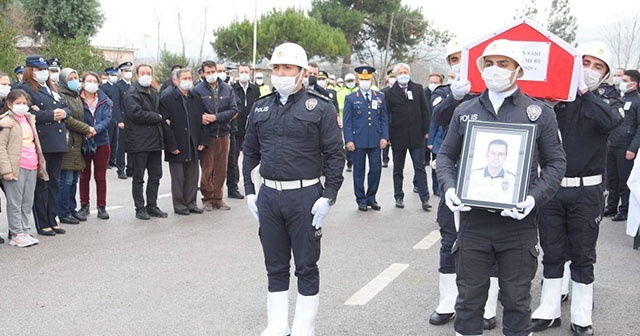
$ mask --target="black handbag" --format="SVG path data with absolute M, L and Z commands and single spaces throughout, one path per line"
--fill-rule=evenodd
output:
M 82 146 L 82 154 L 85 156 L 89 155 L 93 155 L 95 154 L 97 150 L 97 146 L 94 138 L 87 138 L 86 135 L 83 139 Z

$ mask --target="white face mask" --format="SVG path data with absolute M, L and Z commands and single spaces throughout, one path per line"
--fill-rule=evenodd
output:
M 152 81 L 152 77 L 149 75 L 143 75 L 138 78 L 138 80 L 139 84 L 144 87 L 148 87 L 151 85 Z
M 490 91 L 497 92 L 501 92 L 505 91 L 511 87 L 515 81 L 515 77 L 511 80 L 511 75 L 515 72 L 510 70 L 498 67 L 499 66 L 489 66 L 484 68 L 482 72 L 482 77 L 487 87 Z M 519 66 L 515 71 L 516 73 L 519 69 Z
M 389 86 L 393 86 L 396 82 L 396 78 L 394 77 L 392 77 L 388 79 Z
M 410 80 L 410 76 L 406 74 L 402 74 L 402 75 L 397 76 L 397 80 L 400 85 L 407 85 Z
M 223 83 L 227 78 L 227 74 L 225 72 L 221 72 L 217 74 L 217 76 Z
M 281 76 L 271 75 L 271 82 L 280 95 L 287 97 L 295 92 L 295 90 L 299 81 L 299 77 L 302 73 L 302 70 L 295 76 Z
M 101 84 L 107 84 L 109 82 L 108 79 L 102 79 L 101 82 Z
M 13 113 L 17 115 L 27 115 L 29 112 L 29 106 L 21 104 L 14 104 L 12 110 Z
M 123 77 L 125 78 L 123 79 L 129 80 L 131 79 L 133 75 L 131 71 L 125 71 Z
M 348 89 L 353 89 L 355 86 L 355 82 L 346 82 L 346 84 L 345 84 Z
M 440 84 L 433 83 L 429 83 L 428 88 L 429 86 L 430 91 L 433 92 L 439 85 Z
M 193 82 L 190 80 L 181 80 L 179 85 L 182 90 L 189 91 L 193 88 Z
M 5 99 L 11 90 L 11 86 L 7 85 L 0 85 L 0 98 L 1 98 Z
M 259 85 L 263 85 L 264 82 L 263 79 L 259 78 L 260 79 L 256 79 L 256 84 Z
M 455 74 L 456 74 L 456 76 L 460 74 L 460 70 L 461 64 L 459 63 L 457 64 L 456 64 L 452 66 L 451 67 L 452 72 Z
M 207 83 L 214 83 L 217 79 L 218 78 L 217 74 L 210 74 L 205 76 Z
M 586 84 L 589 90 L 592 90 L 598 87 L 601 82 L 602 75 L 598 72 L 594 70 L 590 69 L 584 69 L 583 72 L 585 84 Z
M 43 84 L 48 80 L 49 76 L 49 71 L 47 70 L 34 71 L 35 79 L 38 83 Z
M 618 76 L 614 76 L 612 79 L 612 84 L 615 86 L 619 85 L 622 81 L 622 78 Z
M 85 82 L 84 85 L 85 92 L 86 91 L 90 93 L 94 93 L 98 91 L 98 85 L 97 83 L 89 82 Z
M 303 78 L 303 86 L 306 88 L 308 88 L 309 84 L 309 79 L 310 78 L 307 77 Z
M 50 73 L 50 77 L 52 81 L 57 83 L 59 80 L 59 73 L 55 72 L 54 73 Z
M 369 80 L 360 80 L 359 83 L 360 89 L 364 91 L 369 91 L 371 87 L 371 81 Z
M 118 77 L 114 75 L 110 75 L 109 78 L 109 82 L 113 84 L 114 84 L 118 81 Z
M 325 80 L 318 80 L 317 83 L 320 87 L 325 88 L 326 88 L 327 84 L 327 81 Z
M 250 79 L 250 78 L 249 74 L 245 73 L 241 73 L 240 75 L 239 73 L 239 81 L 243 83 L 247 83 Z

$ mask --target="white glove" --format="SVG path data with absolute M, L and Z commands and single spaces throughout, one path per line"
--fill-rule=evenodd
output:
M 578 82 L 578 91 L 582 94 L 586 93 L 589 89 L 585 82 L 584 74 L 583 70 L 583 66 L 582 62 L 579 62 L 579 68 L 577 72 Z
M 471 85 L 469 81 L 467 80 L 457 80 L 452 82 L 450 86 L 451 92 L 454 98 L 454 99 L 459 100 L 463 99 L 465 95 L 469 93 L 470 91 Z
M 314 215 L 312 223 L 316 230 L 321 228 L 325 217 L 328 214 L 331 207 L 329 198 L 321 197 L 314 204 L 310 213 Z
M 432 159 L 434 160 L 431 160 L 431 167 L 434 171 L 436 168 L 436 159 Z
M 511 217 L 517 220 L 521 220 L 527 216 L 531 212 L 535 206 L 535 199 L 529 194 L 524 201 L 517 204 L 515 208 L 510 209 L 506 209 L 501 212 L 501 216 L 507 217 Z
M 450 188 L 446 191 L 445 196 L 445 202 L 447 206 L 452 212 L 461 211 L 470 211 L 472 207 L 466 206 L 465 206 L 456 194 L 456 190 L 454 188 Z
M 247 204 L 250 211 L 256 219 L 258 221 L 259 221 L 257 203 L 257 195 L 255 194 L 248 194 L 247 196 L 246 194 Z

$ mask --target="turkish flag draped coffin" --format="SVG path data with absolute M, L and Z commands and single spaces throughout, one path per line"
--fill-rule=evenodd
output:
M 480 93 L 486 88 L 477 65 L 476 61 L 482 54 L 486 46 L 493 41 L 499 39 L 507 39 L 518 43 L 523 53 L 523 60 L 524 76 L 517 80 L 521 91 L 530 96 L 551 101 L 573 101 L 577 95 L 578 76 L 582 76 L 581 67 L 582 58 L 578 51 L 562 39 L 531 22 L 525 20 L 519 21 L 474 42 L 464 47 L 462 53 L 461 78 L 471 81 L 471 92 Z

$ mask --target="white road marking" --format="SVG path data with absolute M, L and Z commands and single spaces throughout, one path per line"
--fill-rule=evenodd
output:
M 365 305 L 397 277 L 409 267 L 409 264 L 404 264 L 394 263 L 367 284 L 357 292 L 344 303 L 346 305 Z
M 413 247 L 413 249 L 426 250 L 430 248 L 434 244 L 439 241 L 441 237 L 439 231 L 440 230 L 434 230 Z
M 107 211 L 119 209 L 125 207 L 123 206 L 109 206 L 104 208 L 106 209 L 104 210 L 108 210 Z M 92 214 L 97 213 L 97 209 L 93 209 L 89 212 Z
M 171 197 L 171 193 L 164 193 L 166 194 L 162 194 L 158 196 L 158 199 L 169 197 Z

